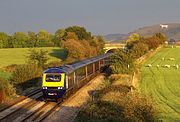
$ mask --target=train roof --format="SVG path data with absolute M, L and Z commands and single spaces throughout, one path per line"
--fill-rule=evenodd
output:
M 70 73 L 76 70 L 76 69 L 80 69 L 78 68 L 83 67 L 87 65 L 103 59 L 108 57 L 112 55 L 114 53 L 105 53 L 107 54 L 103 54 L 95 57 L 90 58 L 77 62 L 70 64 L 72 65 L 67 65 L 57 68 L 50 68 L 43 72 L 46 73 L 51 73 L 55 71 L 58 71 L 55 73 L 67 72 L 65 73 Z

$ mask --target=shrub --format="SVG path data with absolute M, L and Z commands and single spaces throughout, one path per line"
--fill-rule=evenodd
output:
M 124 116 L 126 121 L 135 121 L 140 122 L 138 121 L 147 122 L 145 121 L 149 122 L 153 122 L 155 119 L 155 110 L 153 106 L 153 103 L 151 99 L 147 97 L 142 97 L 136 93 L 132 94 L 129 94 L 124 98 L 126 102 L 124 109 Z
M 31 49 L 29 51 L 29 55 L 27 56 L 29 64 L 30 63 L 37 64 L 37 65 L 42 67 L 45 66 L 46 63 L 48 59 L 47 55 L 48 51 L 44 50 L 42 50 L 42 49 L 38 51 L 39 50 Z
M 12 84 L 8 83 L 10 82 L 2 78 L 0 78 L 0 102 L 1 102 L 5 99 L 16 95 L 16 92 Z
M 18 85 L 22 85 L 23 88 L 28 87 L 30 86 L 28 85 L 34 85 L 32 84 L 37 83 L 39 77 L 41 77 L 42 73 L 42 68 L 38 67 L 37 65 L 29 64 L 25 64 L 23 65 L 19 65 L 13 73 L 12 78 L 12 80 L 13 84 Z

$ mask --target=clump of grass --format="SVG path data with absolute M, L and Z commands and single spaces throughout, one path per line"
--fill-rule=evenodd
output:
M 12 76 L 13 75 L 9 72 L 7 72 L 5 71 L 0 69 L 0 77 L 4 79 L 9 80 Z

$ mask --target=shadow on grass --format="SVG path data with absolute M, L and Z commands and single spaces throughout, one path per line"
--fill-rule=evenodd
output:
M 51 53 L 50 52 L 50 56 L 52 56 L 60 59 L 64 61 L 67 57 L 68 53 L 65 49 L 53 49 Z

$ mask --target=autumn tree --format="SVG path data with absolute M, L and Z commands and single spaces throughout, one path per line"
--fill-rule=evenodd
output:
M 74 59 L 80 60 L 84 58 L 85 58 L 85 52 L 86 48 L 80 43 L 82 42 L 72 39 L 67 40 L 62 42 L 62 47 L 68 51 L 68 57 L 70 57 Z
M 148 37 L 150 38 L 146 38 L 145 42 L 148 46 L 150 50 L 152 49 L 156 49 L 159 45 L 158 39 L 157 41 L 155 38 L 151 37 Z
M 152 37 L 157 40 L 159 44 L 164 44 L 167 40 L 167 38 L 164 34 L 160 33 L 157 33 Z
M 140 58 L 142 56 L 147 53 L 149 49 L 147 44 L 146 44 L 143 42 L 138 42 L 134 44 L 132 48 L 131 50 L 130 48 L 130 52 L 133 58 L 136 59 Z
M 69 27 L 64 30 L 67 32 L 74 32 L 77 36 L 79 40 L 84 40 L 82 39 L 86 40 L 90 40 L 92 37 L 91 38 L 91 33 L 86 31 L 87 30 L 83 27 L 77 26 L 71 26 L 73 27 Z

